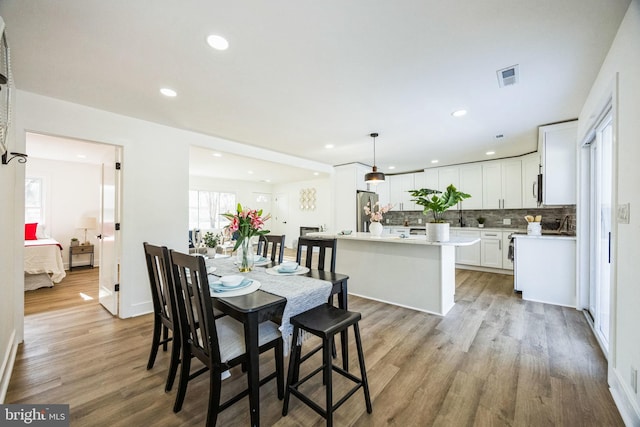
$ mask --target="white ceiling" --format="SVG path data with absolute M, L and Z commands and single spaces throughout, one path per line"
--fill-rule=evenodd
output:
M 231 2 L 212 0 L 169 1 L 3 0 L 0 5 L 11 49 L 15 83 L 19 89 L 198 132 L 330 164 L 357 162 L 372 164 L 373 152 L 369 132 L 379 132 L 376 161 L 383 172 L 396 165 L 394 172 L 421 169 L 437 158 L 441 165 L 486 159 L 485 151 L 494 150 L 498 158 L 535 151 L 538 125 L 577 118 L 630 0 L 488 0 L 314 1 L 250 0 Z M 520 67 L 520 84 L 499 89 L 495 70 L 516 64 Z M 210 49 L 204 39 L 213 32 L 229 39 L 230 48 L 223 52 Z M 179 95 L 169 100 L 158 93 L 161 86 L 172 87 Z M 451 112 L 462 107 L 470 111 L 464 118 L 452 118 Z

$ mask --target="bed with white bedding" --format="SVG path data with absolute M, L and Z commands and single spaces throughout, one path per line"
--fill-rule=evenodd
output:
M 25 240 L 24 261 L 24 273 L 33 274 L 45 273 L 50 274 L 53 283 L 59 283 L 66 275 L 61 255 L 62 247 L 59 242 L 54 239 L 48 238 L 33 240 Z M 25 290 L 32 290 L 27 288 L 27 284 L 25 280 Z

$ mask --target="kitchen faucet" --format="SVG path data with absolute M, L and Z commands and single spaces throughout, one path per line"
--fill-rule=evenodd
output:
M 569 228 L 569 222 L 570 216 L 568 215 L 566 215 L 560 223 L 559 227 L 558 227 L 557 231 L 563 231 L 563 228 L 567 227 L 565 231 L 570 231 Z
M 463 216 L 462 209 L 460 209 L 458 210 L 459 214 L 459 219 L 458 221 L 460 225 L 460 227 L 464 227 L 465 225 Z

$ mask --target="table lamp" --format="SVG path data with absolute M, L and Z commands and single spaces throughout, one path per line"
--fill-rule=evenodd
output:
M 91 243 L 87 241 L 87 230 L 90 229 L 94 230 L 97 229 L 97 219 L 94 217 L 83 217 L 85 218 L 81 218 L 77 226 L 77 228 L 82 229 L 84 229 L 84 243 L 82 243 L 87 245 Z

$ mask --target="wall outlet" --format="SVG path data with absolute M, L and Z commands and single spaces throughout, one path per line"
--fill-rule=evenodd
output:
M 630 216 L 630 203 L 625 203 L 627 204 L 619 204 L 617 208 L 617 219 L 618 223 L 623 224 L 629 224 Z
M 422 218 L 418 218 L 418 224 L 422 224 Z
M 511 225 L 511 219 L 509 218 L 504 218 L 503 221 L 503 225 Z
M 630 384 L 632 389 L 636 395 L 638 392 L 637 373 L 637 369 L 633 366 L 631 366 Z

